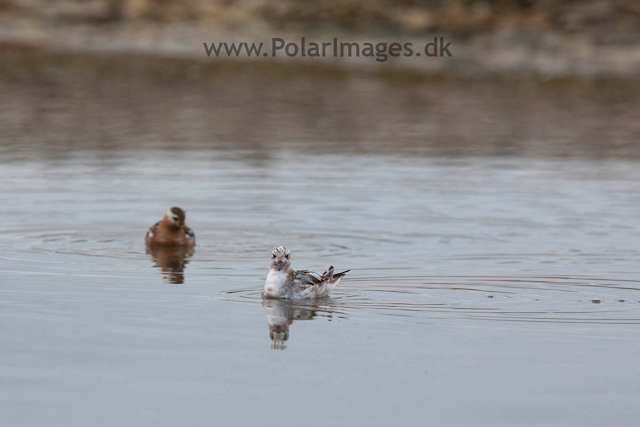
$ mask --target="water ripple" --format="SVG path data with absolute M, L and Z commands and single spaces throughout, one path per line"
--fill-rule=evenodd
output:
M 497 321 L 602 324 L 640 324 L 640 286 L 634 287 L 635 280 L 617 281 L 591 277 L 497 277 L 450 276 L 424 277 L 410 276 L 389 278 L 377 277 L 361 277 L 345 280 L 330 298 L 313 302 L 315 311 L 331 313 L 339 312 L 348 318 L 363 315 L 388 316 L 401 316 L 411 323 L 426 319 L 465 319 Z M 261 303 L 260 288 L 254 287 L 227 291 L 221 294 L 224 300 L 257 304 Z

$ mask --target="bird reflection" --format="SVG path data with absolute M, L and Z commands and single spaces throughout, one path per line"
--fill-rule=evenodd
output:
M 194 252 L 194 247 L 174 246 L 147 246 L 147 254 L 150 254 L 156 266 L 161 270 L 164 281 L 169 284 L 183 284 L 185 279 L 184 270 Z
M 281 350 L 286 349 L 286 342 L 289 338 L 289 333 L 290 325 L 296 320 L 309 320 L 313 319 L 317 316 L 323 316 L 331 319 L 333 316 L 333 310 L 325 305 L 331 300 L 323 299 L 323 305 L 319 307 L 318 300 L 306 300 L 302 301 L 279 299 L 263 299 L 262 303 L 268 323 L 272 349 Z

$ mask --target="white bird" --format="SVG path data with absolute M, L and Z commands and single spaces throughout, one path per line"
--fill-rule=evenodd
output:
M 300 270 L 296 271 L 291 268 L 291 258 L 289 249 L 283 246 L 278 246 L 272 252 L 272 260 L 270 269 L 265 282 L 262 295 L 267 298 L 301 299 L 308 298 L 315 298 L 327 296 L 332 289 L 336 287 L 342 278 L 349 270 L 334 274 L 334 267 L 331 266 L 322 274 L 306 270 Z

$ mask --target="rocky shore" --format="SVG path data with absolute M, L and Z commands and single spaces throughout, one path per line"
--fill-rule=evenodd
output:
M 108 52 L 156 54 L 165 57 L 187 58 L 205 61 L 257 61 L 296 62 L 370 72 L 405 70 L 429 75 L 447 73 L 468 77 L 495 75 L 531 75 L 544 78 L 586 77 L 633 77 L 640 74 L 640 9 L 634 1 L 600 1 L 580 2 L 516 1 L 454 2 L 432 1 L 421 2 L 399 1 L 390 9 L 383 1 L 313 2 L 256 0 L 248 1 L 98 0 L 80 1 L 0 0 L 0 50 L 37 50 L 74 52 Z M 444 37 L 450 44 L 451 57 L 392 57 L 382 62 L 363 56 L 332 56 L 319 58 L 283 55 L 211 57 L 202 45 L 213 43 L 263 43 L 268 47 L 275 37 L 295 43 L 303 37 L 321 42 L 337 39 L 360 44 L 411 43 L 419 50 L 436 37 Z

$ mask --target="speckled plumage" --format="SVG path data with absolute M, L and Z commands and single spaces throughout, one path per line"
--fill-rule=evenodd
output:
M 301 299 L 308 298 L 315 298 L 327 296 L 331 290 L 337 286 L 341 279 L 349 270 L 338 273 L 334 273 L 334 267 L 330 266 L 325 272 L 321 274 L 307 270 L 298 270 L 296 271 L 291 268 L 291 261 L 290 252 L 285 246 L 279 246 L 274 249 L 272 253 L 272 263 L 263 288 L 263 296 L 269 298 Z

